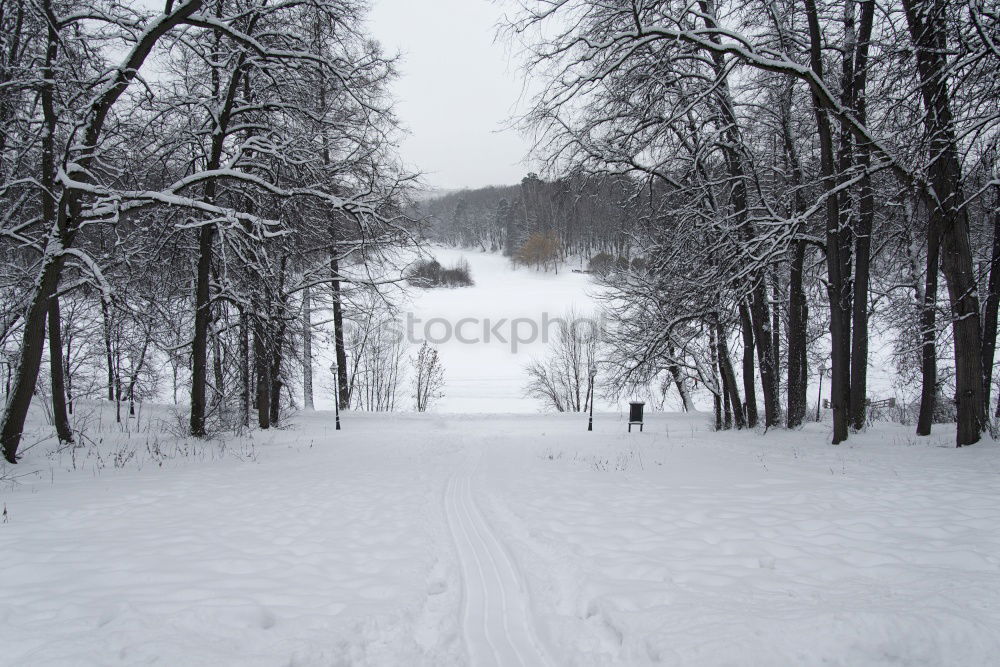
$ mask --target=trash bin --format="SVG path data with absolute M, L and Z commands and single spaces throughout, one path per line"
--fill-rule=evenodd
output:
M 632 401 L 634 402 L 630 402 L 630 407 L 628 427 L 628 431 L 631 432 L 632 425 L 638 425 L 641 433 L 643 429 L 643 424 L 644 402 Z

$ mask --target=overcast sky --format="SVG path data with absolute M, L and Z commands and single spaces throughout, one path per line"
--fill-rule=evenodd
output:
M 382 42 L 388 54 L 398 51 L 402 54 L 401 75 L 394 88 L 398 103 L 398 115 L 410 133 L 402 148 L 403 157 L 410 165 L 425 172 L 427 185 L 447 189 L 519 182 L 528 169 L 522 162 L 529 142 L 512 130 L 503 130 L 504 122 L 516 109 L 522 92 L 516 62 L 508 60 L 507 47 L 495 39 L 495 26 L 502 16 L 503 7 L 488 0 L 375 0 L 370 23 L 372 34 Z

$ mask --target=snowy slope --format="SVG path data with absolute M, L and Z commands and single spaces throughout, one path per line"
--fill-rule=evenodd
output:
M 833 448 L 821 427 L 795 433 L 709 433 L 705 415 L 653 415 L 644 433 L 627 434 L 618 414 L 599 414 L 592 434 L 579 415 L 344 415 L 345 431 L 335 432 L 329 412 L 298 416 L 289 429 L 230 440 L 220 455 L 217 443 L 206 443 L 192 455 L 157 460 L 144 450 L 116 469 L 113 454 L 161 437 L 160 449 L 189 446 L 149 427 L 128 438 L 105 432 L 101 459 L 91 447 L 72 458 L 35 447 L 18 467 L 19 484 L 2 486 L 8 522 L 0 524 L 0 665 L 184 664 L 188 665 L 773 664 L 994 664 L 1000 645 L 1000 450 L 993 442 L 955 451 L 947 428 L 925 440 L 886 424 Z
M 557 274 L 526 268 L 513 269 L 508 259 L 498 254 L 434 247 L 431 252 L 443 264 L 449 266 L 462 259 L 469 262 L 475 286 L 465 288 L 412 290 L 401 315 L 405 322 L 408 315 L 422 321 L 414 330 L 417 339 L 423 339 L 426 333 L 439 350 L 445 369 L 445 397 L 434 409 L 439 412 L 473 413 L 496 412 L 538 412 L 542 407 L 538 400 L 523 395 L 527 379 L 524 367 L 532 357 L 543 357 L 548 346 L 540 334 L 544 317 L 561 318 L 572 308 L 582 317 L 594 316 L 596 308 L 592 295 L 597 288 L 586 274 L 574 273 L 564 265 Z M 464 343 L 454 335 L 444 342 L 438 342 L 446 332 L 446 322 L 454 329 L 463 318 L 462 333 L 466 340 L 479 339 L 478 343 Z M 530 337 L 536 325 L 539 336 L 531 343 L 514 343 Z M 553 324 L 549 330 L 553 336 L 557 329 Z M 439 320 L 425 329 L 425 325 L 435 319 Z

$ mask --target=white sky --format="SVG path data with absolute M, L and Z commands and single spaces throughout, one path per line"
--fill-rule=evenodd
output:
M 503 15 L 503 5 L 489 0 L 374 0 L 370 21 L 371 33 L 381 41 L 387 53 L 401 52 L 400 78 L 394 86 L 398 116 L 410 133 L 402 147 L 402 155 L 409 165 L 424 172 L 427 185 L 443 189 L 517 183 L 530 169 L 523 161 L 530 143 L 513 130 L 504 129 L 506 119 L 517 111 L 522 92 L 517 61 L 508 58 L 507 45 L 495 39 L 495 27 Z

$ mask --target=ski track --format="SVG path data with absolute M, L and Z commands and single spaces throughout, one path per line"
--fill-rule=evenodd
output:
M 463 634 L 472 666 L 518 666 L 530 667 L 549 664 L 534 635 L 532 618 L 521 574 L 478 508 L 472 494 L 472 474 L 458 474 L 449 479 L 445 492 L 445 508 L 450 532 L 457 551 L 463 586 L 462 621 Z

